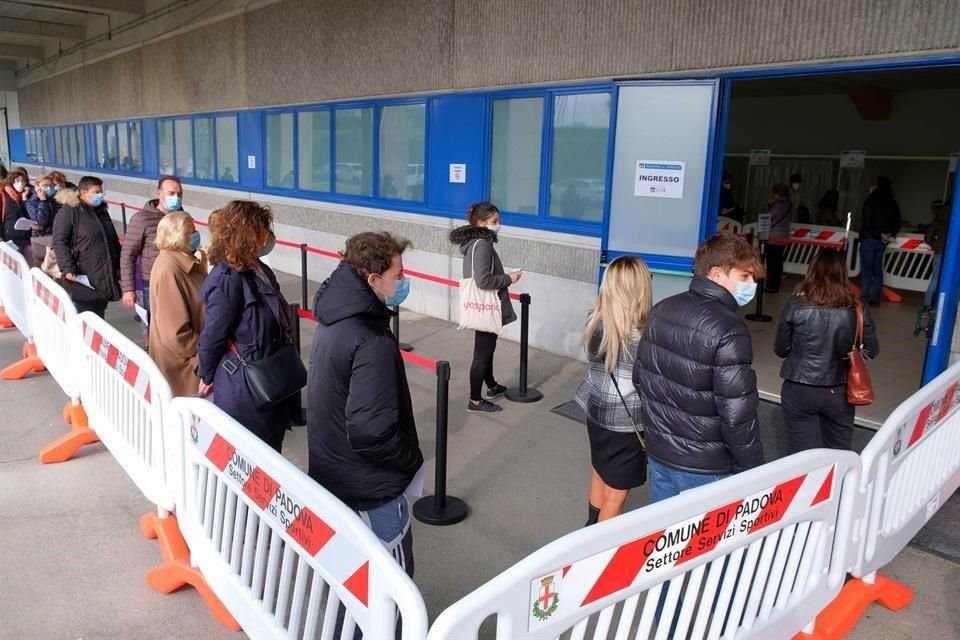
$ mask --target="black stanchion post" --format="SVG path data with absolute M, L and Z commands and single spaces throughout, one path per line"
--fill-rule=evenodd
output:
M 301 308 L 306 309 L 310 309 L 308 298 L 308 285 L 307 250 L 308 245 L 305 243 L 300 244 L 301 258 Z
M 532 403 L 543 399 L 543 394 L 537 390 L 528 388 L 528 344 L 529 322 L 529 307 L 531 303 L 531 296 L 525 293 L 520 295 L 521 309 L 520 365 L 519 374 L 519 386 L 515 389 L 508 389 L 505 395 L 508 400 L 521 403 Z
M 306 426 L 305 411 L 303 407 L 303 389 L 295 395 L 295 400 L 291 400 L 290 411 L 290 419 L 293 425 L 298 426 Z M 300 317 L 299 312 L 300 306 L 293 303 L 290 307 L 290 325 L 295 347 L 298 354 L 301 354 Z
M 400 312 L 400 308 L 397 304 L 391 307 L 394 312 L 395 312 L 392 319 L 392 331 L 398 344 L 399 349 L 402 351 L 409 352 L 413 351 L 412 345 L 406 343 L 400 342 L 399 335 L 399 330 L 400 324 L 399 320 Z
M 413 506 L 413 514 L 422 523 L 434 525 L 450 525 L 458 523 L 466 518 L 468 509 L 466 504 L 462 499 L 447 495 L 446 490 L 448 415 L 449 396 L 450 364 L 446 361 L 441 361 L 436 364 L 437 384 L 435 482 L 435 494 L 417 500 Z
M 127 230 L 126 204 L 121 202 L 121 208 L 122 226 L 124 235 L 126 234 Z
M 758 322 L 768 322 L 772 321 L 772 317 L 763 313 L 763 303 L 765 284 L 765 278 L 757 281 L 756 305 L 754 313 L 744 316 L 748 320 Z M 766 266 L 766 240 L 760 239 L 760 252 L 761 262 Z

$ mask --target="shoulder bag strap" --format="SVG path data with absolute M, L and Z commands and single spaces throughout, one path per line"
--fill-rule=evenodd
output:
M 857 325 L 853 344 L 851 350 L 859 349 L 863 349 L 863 328 L 864 318 L 862 305 L 859 301 L 855 301 L 855 306 Z
M 646 451 L 645 441 L 643 436 L 643 432 L 639 426 L 636 419 L 630 411 L 620 390 L 616 377 L 611 371 L 609 375 L 612 381 L 623 406 L 629 418 L 643 450 Z

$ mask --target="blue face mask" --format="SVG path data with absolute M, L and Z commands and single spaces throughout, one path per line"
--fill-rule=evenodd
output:
M 105 197 L 103 193 L 96 193 L 91 196 L 90 203 L 93 207 L 99 207 L 105 202 Z
M 384 301 L 387 306 L 399 306 L 405 301 L 408 296 L 410 288 L 410 279 L 404 279 L 396 282 L 395 291 L 394 295 L 386 296 Z
M 163 197 L 163 204 L 164 208 L 168 211 L 178 211 L 181 207 L 182 201 L 180 196 L 168 196 Z
M 748 304 L 755 296 L 757 288 L 757 283 L 751 283 L 740 281 L 736 282 L 736 290 L 733 295 L 738 305 L 742 307 Z
M 55 187 L 49 187 L 44 190 L 45 191 L 45 195 L 49 198 L 54 197 L 57 192 L 57 188 Z
M 198 231 L 194 231 L 191 237 L 189 244 L 189 249 L 191 253 L 196 252 L 199 248 L 201 244 L 202 239 L 201 235 Z

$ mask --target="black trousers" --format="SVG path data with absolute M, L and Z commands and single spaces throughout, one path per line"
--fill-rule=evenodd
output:
M 74 301 L 74 305 L 78 314 L 80 313 L 88 311 L 92 312 L 103 319 L 108 305 L 108 301 L 95 301 L 91 302 L 79 301 Z
M 774 245 L 768 243 L 765 248 L 766 254 L 766 282 L 765 286 L 768 291 L 778 291 L 781 285 L 783 270 L 784 255 L 785 245 Z
M 787 430 L 788 454 L 820 447 L 848 450 L 852 449 L 852 438 L 855 413 L 855 407 L 847 402 L 845 385 L 829 387 L 820 387 L 784 381 L 781 390 L 783 412 Z
M 475 336 L 474 355 L 470 370 L 470 399 L 476 402 L 482 400 L 482 389 L 484 382 L 489 389 L 497 384 L 493 375 L 493 360 L 498 338 L 498 334 L 476 331 Z

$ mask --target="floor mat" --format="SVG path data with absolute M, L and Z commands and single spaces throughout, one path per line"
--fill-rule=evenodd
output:
M 960 564 L 960 495 L 954 494 L 914 538 L 910 545 L 951 561 Z M 761 426 L 761 439 L 767 460 L 774 460 L 786 456 L 786 429 L 780 405 L 772 402 L 760 400 L 758 414 Z M 585 414 L 573 400 L 553 407 L 550 411 L 583 425 L 585 421 Z M 866 427 L 855 426 L 853 436 L 853 451 L 860 453 L 876 432 Z

